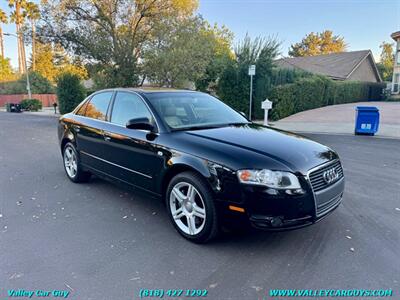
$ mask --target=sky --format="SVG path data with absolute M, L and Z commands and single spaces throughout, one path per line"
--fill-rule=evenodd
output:
M 325 30 L 332 30 L 335 35 L 343 36 L 348 46 L 348 51 L 370 49 L 378 62 L 380 51 L 379 46 L 383 41 L 394 42 L 390 37 L 391 32 L 400 31 L 400 0 L 246 0 L 200 0 L 198 12 L 211 24 L 226 25 L 234 34 L 236 42 L 244 37 L 247 32 L 251 37 L 262 36 L 275 36 L 281 43 L 281 54 L 286 56 L 291 44 L 298 42 L 309 32 L 321 32 Z M 12 37 L 5 37 L 5 55 L 10 58 L 13 66 L 17 65 L 16 39 Z M 4 25 L 4 32 L 10 32 L 15 33 L 15 24 Z M 0 7 L 4 10 L 9 11 L 6 1 L 0 1 Z

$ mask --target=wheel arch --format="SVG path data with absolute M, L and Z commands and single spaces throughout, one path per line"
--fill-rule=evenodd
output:
M 66 133 L 61 140 L 60 145 L 60 149 L 62 153 L 65 146 L 68 142 L 71 142 L 76 148 L 76 141 L 74 135 L 71 133 Z
M 179 163 L 176 163 L 171 166 L 166 172 L 163 177 L 161 184 L 161 191 L 162 199 L 165 199 L 166 194 L 168 186 L 171 180 L 177 175 L 184 172 L 192 172 L 197 174 L 204 178 L 208 185 L 212 188 L 209 179 L 211 175 L 206 166 L 201 167 L 203 168 L 197 168 L 199 167 L 188 163 L 184 163 L 183 162 Z

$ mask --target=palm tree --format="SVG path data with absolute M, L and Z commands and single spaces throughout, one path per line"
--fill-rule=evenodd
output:
M 14 10 L 11 14 L 10 16 L 10 20 L 16 24 L 17 39 L 18 53 L 18 67 L 19 73 L 23 73 L 26 71 L 24 62 L 25 60 L 25 49 L 23 36 L 21 30 L 21 28 L 24 22 L 24 17 L 22 13 L 22 9 L 26 6 L 26 0 L 8 0 L 9 6 L 10 8 L 14 8 Z
M 35 60 L 36 48 L 35 44 L 36 38 L 36 22 L 40 17 L 40 13 L 39 6 L 36 4 L 32 2 L 27 2 L 24 8 L 24 16 L 29 20 L 31 24 L 32 34 L 32 69 L 34 72 L 35 68 Z
M 1 55 L 3 59 L 4 57 L 4 46 L 3 35 L 2 24 L 7 24 L 8 22 L 8 18 L 6 13 L 1 9 L 0 10 L 0 41 Z

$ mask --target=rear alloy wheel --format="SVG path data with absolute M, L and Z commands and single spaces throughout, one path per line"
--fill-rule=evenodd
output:
M 217 235 L 217 218 L 212 196 L 210 189 L 200 176 L 191 172 L 185 172 L 174 177 L 170 183 L 167 192 L 167 206 L 171 220 L 179 233 L 189 240 L 200 243 L 207 242 Z
M 90 177 L 90 173 L 88 172 L 83 171 L 81 166 L 80 165 L 78 154 L 73 144 L 72 143 L 68 143 L 64 146 L 63 155 L 64 168 L 65 170 L 67 175 L 70 180 L 77 183 L 80 182 L 84 182 L 88 181 Z

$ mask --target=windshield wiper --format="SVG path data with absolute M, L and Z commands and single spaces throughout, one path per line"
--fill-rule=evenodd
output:
M 172 129 L 172 131 L 177 131 L 194 130 L 209 129 L 222 127 L 227 125 L 223 124 L 215 124 L 213 125 L 197 125 L 184 127 L 176 128 Z
M 251 122 L 234 122 L 232 123 L 215 124 L 209 125 L 196 125 L 184 127 L 176 128 L 172 129 L 172 131 L 179 131 L 192 130 L 196 130 L 209 129 L 225 127 L 229 126 L 242 125 L 248 124 Z
M 227 126 L 243 125 L 246 125 L 252 123 L 250 122 L 232 122 L 234 123 L 230 123 L 224 124 Z

